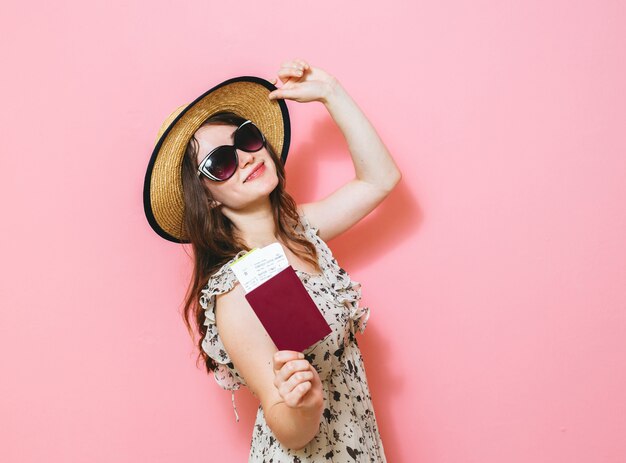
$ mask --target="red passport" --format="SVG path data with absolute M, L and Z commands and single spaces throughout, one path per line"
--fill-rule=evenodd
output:
M 331 333 L 331 329 L 292 266 L 288 266 L 262 284 L 245 294 L 246 298 L 264 327 L 276 346 L 278 350 L 292 350 L 302 352 Z

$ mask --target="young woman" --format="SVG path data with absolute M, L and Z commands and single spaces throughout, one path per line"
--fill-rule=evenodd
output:
M 163 125 L 146 176 L 144 199 L 149 222 L 160 235 L 173 241 L 192 243 L 194 254 L 194 272 L 185 304 L 186 322 L 191 334 L 189 319 L 193 315 L 200 330 L 199 351 L 220 386 L 232 392 L 245 384 L 260 401 L 253 432 L 249 462 L 386 462 L 356 335 L 365 329 L 370 309 L 359 306 L 360 286 L 338 264 L 325 242 L 353 226 L 380 204 L 401 179 L 400 171 L 370 123 L 336 78 L 298 58 L 283 64 L 277 72 L 283 86 L 252 84 L 247 78 L 229 80 L 174 112 Z M 280 242 L 289 261 L 333 332 L 303 352 L 278 350 L 251 308 L 229 264 L 249 250 Z M 284 165 L 289 139 L 289 127 L 284 98 L 300 102 L 322 102 L 346 138 L 356 173 L 353 179 L 320 201 L 297 205 L 285 189 Z M 276 116 L 272 123 L 263 118 L 270 112 Z

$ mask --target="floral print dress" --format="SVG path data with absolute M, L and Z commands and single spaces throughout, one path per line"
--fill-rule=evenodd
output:
M 324 391 L 324 409 L 318 433 L 303 449 L 295 450 L 283 446 L 266 423 L 263 408 L 259 405 L 252 434 L 249 462 L 278 463 L 332 462 L 339 463 L 347 462 L 378 463 L 386 461 L 368 386 L 362 357 L 355 337 L 357 330 L 363 334 L 370 314 L 369 307 L 359 307 L 361 296 L 360 283 L 353 281 L 345 270 L 339 266 L 327 244 L 318 236 L 318 229 L 311 226 L 305 216 L 301 214 L 297 230 L 316 246 L 322 274 L 312 274 L 296 269 L 297 274 L 332 329 L 330 334 L 304 351 L 305 357 L 318 372 Z M 247 384 L 233 364 L 220 339 L 215 320 L 215 296 L 231 290 L 237 282 L 229 264 L 246 252 L 242 251 L 225 264 L 211 276 L 200 297 L 200 303 L 205 312 L 205 323 L 207 332 L 202 344 L 203 350 L 219 365 L 214 372 L 215 381 L 224 389 L 230 390 L 234 407 L 234 391 Z M 235 417 L 239 420 L 235 407 Z

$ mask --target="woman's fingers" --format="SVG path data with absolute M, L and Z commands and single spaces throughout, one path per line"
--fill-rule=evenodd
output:
M 306 393 L 311 389 L 316 378 L 311 365 L 304 357 L 301 352 L 284 350 L 276 352 L 273 358 L 273 365 L 275 376 L 274 383 L 279 393 L 287 405 L 291 407 L 297 407 Z
M 307 64 L 304 60 L 300 59 L 296 59 L 288 61 L 287 61 L 281 64 L 281 68 L 295 68 L 304 69 L 307 65 Z
M 277 73 L 278 77 L 284 85 L 290 82 L 290 80 L 299 81 L 305 73 L 311 69 L 310 65 L 306 61 L 298 58 L 293 60 L 287 61 L 281 64 L 281 66 Z M 278 79 L 274 78 L 269 81 L 276 86 Z M 271 96 L 270 99 L 274 99 Z
M 279 384 L 283 383 L 288 381 L 294 373 L 308 371 L 310 368 L 310 363 L 306 360 L 292 360 L 287 362 L 277 371 L 275 371 L 275 381 Z
M 313 380 L 313 374 L 310 370 L 308 371 L 299 371 L 291 375 L 287 381 L 283 382 L 281 386 L 283 389 L 283 393 L 286 394 L 290 392 L 294 389 L 300 384 L 304 382 L 311 381 Z
M 303 394 L 301 393 L 304 391 L 308 391 L 312 385 L 313 377 L 313 373 L 310 371 L 298 371 L 292 375 L 288 380 L 281 384 L 277 392 L 286 400 L 290 397 L 294 398 L 295 402 L 297 402 Z
M 278 72 L 278 76 L 284 84 L 291 78 L 300 78 L 303 74 L 303 70 L 297 67 L 282 67 Z
M 282 63 L 277 75 L 282 82 L 282 86 L 270 92 L 268 96 L 269 100 L 282 99 L 288 99 L 300 102 L 318 101 L 325 102 L 325 98 L 329 91 L 333 85 L 332 77 L 323 70 L 310 66 L 307 61 L 300 59 L 295 59 Z
M 299 59 L 288 61 L 282 64 L 278 72 L 278 76 L 282 79 L 280 80 L 286 83 L 290 77 L 295 77 L 300 78 L 306 71 L 310 69 L 309 64 L 305 60 Z
M 281 350 L 274 353 L 273 360 L 273 369 L 276 371 L 281 369 L 285 363 L 291 360 L 297 360 L 305 358 L 303 353 L 297 351 L 287 350 Z
M 273 358 L 274 376 L 274 384 L 287 406 L 294 408 L 300 407 L 305 403 L 318 400 L 317 392 L 321 393 L 321 382 L 316 369 L 306 360 L 301 352 L 284 350 L 282 351 L 277 351 Z M 315 397 L 308 392 L 317 391 Z
M 299 405 L 301 401 L 304 396 L 312 387 L 311 382 L 307 381 L 301 383 L 290 392 L 283 397 L 287 406 L 295 408 Z
M 300 59 L 295 59 L 297 60 L 294 60 L 300 67 L 301 70 L 305 71 L 310 69 L 310 65 L 304 60 Z

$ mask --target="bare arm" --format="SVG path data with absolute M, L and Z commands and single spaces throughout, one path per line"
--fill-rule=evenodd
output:
M 355 177 L 322 200 L 301 205 L 302 209 L 312 225 L 318 228 L 320 237 L 327 241 L 347 230 L 367 215 L 381 203 L 401 179 L 400 171 L 374 128 L 356 103 L 337 81 L 333 80 L 327 95 L 323 102 L 346 139 L 355 170 Z
M 401 173 L 375 129 L 355 102 L 336 79 L 324 70 L 311 66 L 305 60 L 298 59 L 284 62 L 278 74 L 284 84 L 281 88 L 270 93 L 270 98 L 290 98 L 300 102 L 319 101 L 323 103 L 342 132 L 347 142 L 355 171 L 355 177 L 337 190 L 322 200 L 301 205 L 301 209 L 314 227 L 318 228 L 320 237 L 325 240 L 329 240 L 348 229 L 368 214 L 379 205 L 401 179 Z
M 278 440 L 288 448 L 301 449 L 316 435 L 319 430 L 323 407 L 323 397 L 321 383 L 317 372 L 301 354 L 291 351 L 278 351 L 276 347 L 245 298 L 243 289 L 239 283 L 232 290 L 216 298 L 216 321 L 222 341 L 233 363 L 244 379 L 249 388 L 260 400 L 268 425 Z

